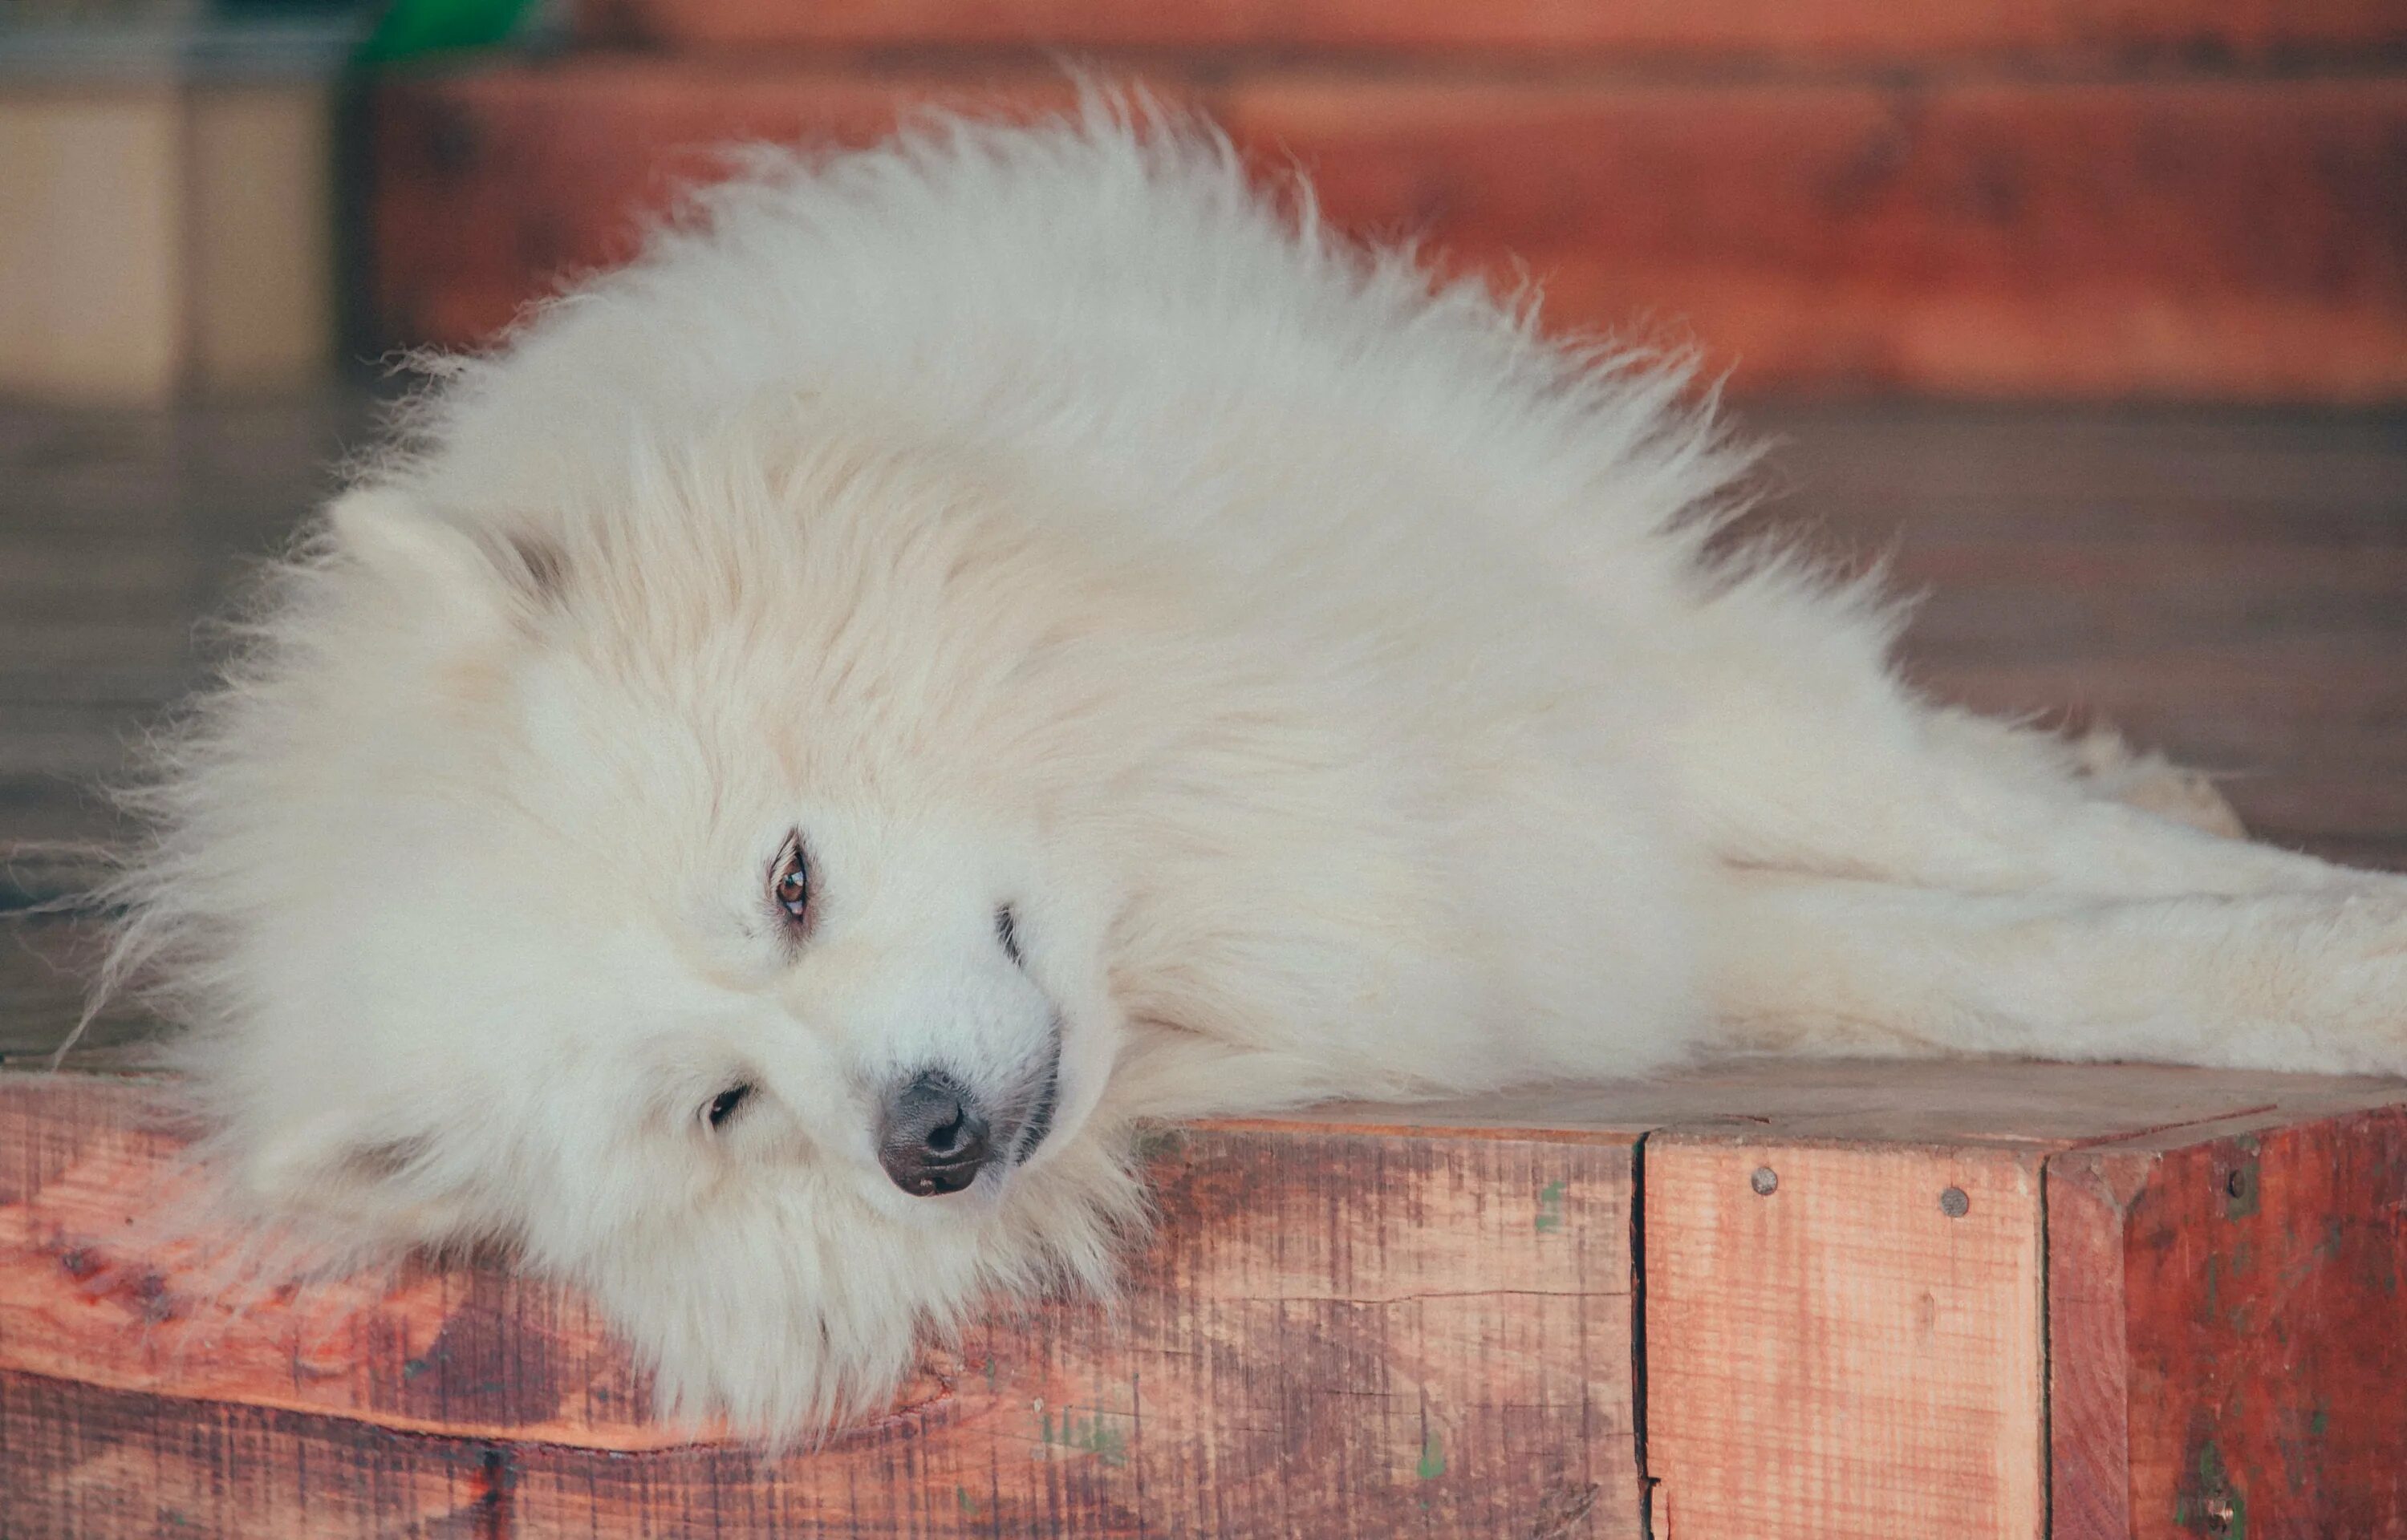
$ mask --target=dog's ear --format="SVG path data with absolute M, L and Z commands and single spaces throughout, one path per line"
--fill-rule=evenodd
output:
M 497 618 L 524 614 L 528 607 L 558 600 L 565 583 L 565 562 L 557 545 L 532 533 L 502 530 L 475 532 L 426 507 L 409 494 L 394 487 L 370 486 L 355 488 L 335 501 L 326 516 L 334 547 L 341 557 L 459 615 L 477 611 Z
M 467 1227 L 467 1204 L 431 1180 L 424 1140 L 373 1134 L 348 1111 L 321 1109 L 296 1117 L 263 1132 L 239 1164 L 238 1179 L 244 1196 L 256 1206 L 316 1231 L 331 1231 L 352 1242 L 389 1247 L 439 1246 L 459 1238 Z

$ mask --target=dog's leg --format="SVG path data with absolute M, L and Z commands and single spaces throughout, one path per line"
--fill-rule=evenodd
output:
M 2384 879 L 2206 830 L 2206 817 L 2173 818 L 2135 806 L 2115 766 L 2053 737 L 1919 701 L 1888 670 L 1882 629 L 1810 589 L 1759 584 L 1717 600 L 1692 615 L 1691 643 L 1673 664 L 1683 708 L 1659 745 L 1709 845 L 1731 862 L 1964 890 L 2005 893 L 2053 890 L 2115 897 L 2313 891 L 2385 883 Z
M 2027 771 L 2044 785 L 2072 778 L 2073 788 L 2088 798 L 2116 802 L 2224 839 L 2245 840 L 2248 834 L 2238 814 L 2207 774 L 2179 767 L 2159 754 L 2137 751 L 2113 728 L 2095 725 L 2076 737 L 2058 737 L 1961 711 L 1930 711 L 1927 730 L 1944 752 L 1994 771 L 2001 761 L 2030 760 Z
M 1888 883 L 1730 868 L 1722 885 L 1707 982 L 1723 1050 L 1859 1054 L 1973 1052 L 2086 1059 L 2127 1058 L 2315 1072 L 2407 1072 L 2407 901 L 2395 893 L 2338 891 L 2114 900 L 2066 893 L 1973 895 Z
M 1690 784 L 1715 848 L 1732 861 L 1967 890 L 2007 893 L 2049 889 L 2122 897 L 2306 891 L 2374 883 L 2379 879 L 2290 852 L 2208 831 L 2203 817 L 2177 818 L 2122 798 L 2115 784 L 2087 783 L 2061 746 L 1990 724 L 1997 741 L 1987 743 L 1951 714 L 1901 709 L 1897 731 L 1877 737 L 1852 735 L 1802 714 L 1761 744 L 1761 758 L 1716 756 Z

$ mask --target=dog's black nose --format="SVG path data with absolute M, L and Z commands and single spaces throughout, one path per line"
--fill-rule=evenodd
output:
M 929 1070 L 904 1084 L 887 1103 L 878 1142 L 878 1159 L 897 1187 L 916 1196 L 956 1193 L 968 1187 L 993 1154 L 989 1122 L 974 1097 L 947 1075 Z

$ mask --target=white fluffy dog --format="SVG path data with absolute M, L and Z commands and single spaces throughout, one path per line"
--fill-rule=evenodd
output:
M 1780 558 L 1708 556 L 1746 457 L 1720 438 L 1675 370 L 1541 341 L 1527 313 L 1278 211 L 1211 134 L 1097 109 L 1035 129 L 939 124 L 869 153 L 762 164 L 620 270 L 541 310 L 495 357 L 454 365 L 405 445 L 344 497 L 269 589 L 249 651 L 170 748 L 150 798 L 157 836 L 126 870 L 121 965 L 189 1026 L 182 1054 L 235 1185 L 267 1213 L 369 1246 L 488 1239 L 595 1293 L 659 1370 L 668 1403 L 773 1434 L 818 1426 L 888 1392 L 915 1347 L 988 1293 L 1102 1280 L 1138 1198 L 1126 1151 L 1137 1123 L 1299 1102 L 1645 1073 L 1713 1052 L 1983 1052 L 2329 1070 L 2407 1070 L 2407 884 L 2215 836 L 2120 802 L 2058 742 L 1919 701 L 1889 667 L 1893 617 L 1875 594 Z

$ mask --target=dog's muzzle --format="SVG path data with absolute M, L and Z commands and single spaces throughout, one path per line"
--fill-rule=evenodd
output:
M 944 1068 L 928 1068 L 908 1079 L 890 1095 L 880 1117 L 876 1151 L 881 1166 L 898 1188 L 912 1195 L 932 1196 L 959 1193 L 971 1186 L 985 1168 L 1025 1163 L 1052 1131 L 1061 1092 L 1059 1039 L 1038 1076 L 995 1108 Z
M 890 1098 L 884 1111 L 877 1147 L 878 1160 L 892 1181 L 905 1193 L 925 1196 L 958 1193 L 969 1187 L 996 1155 L 990 1121 L 975 1096 L 948 1075 L 932 1069 L 910 1080 Z

